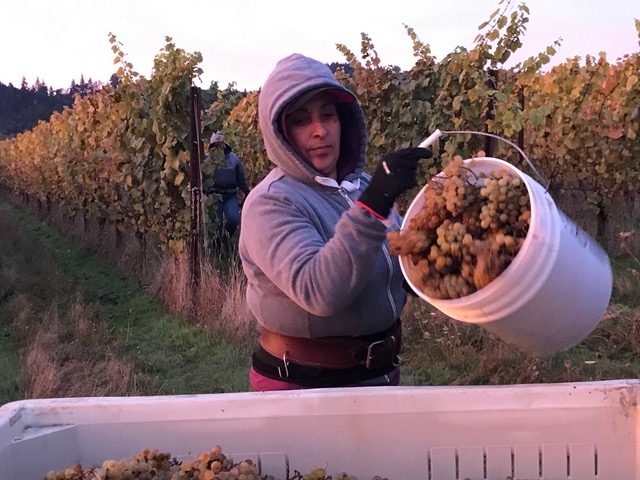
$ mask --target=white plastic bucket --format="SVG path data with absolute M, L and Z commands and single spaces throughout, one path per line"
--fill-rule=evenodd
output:
M 402 273 L 409 284 L 420 297 L 450 317 L 463 322 L 478 324 L 508 342 L 541 355 L 548 355 L 570 347 L 582 340 L 593 330 L 606 310 L 612 292 L 612 273 L 609 258 L 602 248 L 585 232 L 566 217 L 556 206 L 552 198 L 540 184 L 507 162 L 494 158 L 485 157 L 465 160 L 465 165 L 476 173 L 489 173 L 501 169 L 506 169 L 521 178 L 526 185 L 530 199 L 531 220 L 527 235 L 519 252 L 504 272 L 486 286 L 465 297 L 445 300 L 429 297 L 411 282 L 408 272 L 413 267 L 408 256 L 399 257 Z M 424 203 L 423 194 L 427 184 L 412 202 L 404 218 L 402 229 L 406 227 L 413 216 L 422 209 Z

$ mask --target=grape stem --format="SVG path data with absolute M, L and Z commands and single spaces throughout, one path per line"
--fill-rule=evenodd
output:
M 477 181 L 479 177 L 478 176 L 473 170 L 467 167 L 462 167 L 462 169 L 468 172 L 473 175 L 476 181 Z M 467 185 L 472 186 L 476 184 L 470 181 L 466 181 Z

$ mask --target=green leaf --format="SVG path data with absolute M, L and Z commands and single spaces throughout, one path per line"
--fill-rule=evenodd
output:
M 458 111 L 460 109 L 462 98 L 461 96 L 456 96 L 453 101 L 452 104 L 454 111 Z
M 495 99 L 500 102 L 505 103 L 507 102 L 508 98 L 506 94 L 502 92 L 496 92 L 494 96 Z
M 533 125 L 538 126 L 542 125 L 544 123 L 547 116 L 550 112 L 550 107 L 544 106 L 539 108 L 535 109 L 529 111 L 529 118 Z

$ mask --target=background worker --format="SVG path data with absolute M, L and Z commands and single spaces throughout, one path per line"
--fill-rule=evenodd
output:
M 242 191 L 246 197 L 250 190 L 248 185 L 244 168 L 241 162 L 221 133 L 217 132 L 210 137 L 210 149 L 220 149 L 225 157 L 221 166 L 215 169 L 212 176 L 212 185 L 205 190 L 207 194 L 218 194 L 219 198 L 215 204 L 216 224 L 216 230 L 214 242 L 217 246 L 228 246 L 229 241 L 237 229 L 240 221 L 238 190 Z M 213 162 L 211 153 L 204 162 Z

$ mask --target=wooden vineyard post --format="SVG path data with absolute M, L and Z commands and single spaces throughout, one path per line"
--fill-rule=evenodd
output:
M 497 90 L 497 82 L 498 74 L 497 70 L 489 69 L 488 73 L 490 78 L 487 81 L 487 87 L 493 90 Z M 487 107 L 486 116 L 487 121 L 495 119 L 494 112 L 495 106 L 495 102 L 492 94 Z M 484 149 L 486 156 L 491 157 L 493 156 L 493 139 L 487 136 L 485 139 Z M 484 129 L 485 133 L 489 133 L 488 123 L 486 121 Z
M 201 88 L 191 85 L 190 92 L 190 211 L 190 226 L 191 230 L 190 239 L 190 252 L 191 284 L 194 295 L 199 287 L 200 278 L 202 231 L 201 205 L 202 195 L 201 163 L 204 152 L 201 136 L 201 125 L 200 121 L 201 103 Z
M 524 89 L 521 85 L 518 92 L 518 97 L 522 113 L 523 111 L 523 119 L 524 117 L 525 110 L 524 93 Z M 524 120 L 523 124 L 518 134 L 518 147 L 522 150 L 524 150 Z

